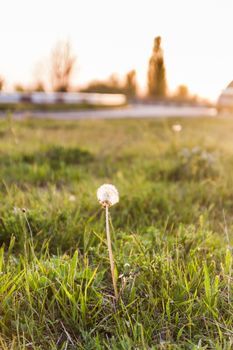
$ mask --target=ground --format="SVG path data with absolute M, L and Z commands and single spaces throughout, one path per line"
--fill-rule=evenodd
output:
M 15 122 L 9 116 L 0 122 L 0 290 L 0 349 L 111 349 L 115 350 L 158 349 L 233 349 L 233 313 L 232 250 L 231 246 L 233 222 L 233 119 L 168 119 L 67 121 L 29 120 Z M 96 191 L 102 183 L 112 183 L 119 189 L 120 202 L 110 209 L 111 217 L 111 230 L 120 296 L 118 301 L 114 300 L 105 234 L 104 212 L 97 202 Z M 183 125 L 180 132 L 173 131 L 173 123 Z

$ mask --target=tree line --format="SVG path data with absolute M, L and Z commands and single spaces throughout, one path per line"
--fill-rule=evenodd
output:
M 66 92 L 71 90 L 71 80 L 74 70 L 76 62 L 76 58 L 72 51 L 71 44 L 67 41 L 61 41 L 56 44 L 51 53 L 48 64 L 48 68 L 50 79 L 51 90 L 58 92 Z M 147 84 L 147 96 L 152 99 L 165 99 L 168 95 L 168 90 L 166 74 L 166 69 L 164 59 L 164 55 L 161 43 L 162 40 L 160 36 L 156 36 L 154 40 L 152 52 L 148 65 Z M 136 70 L 132 69 L 126 75 L 121 82 L 116 74 L 112 74 L 108 80 L 104 81 L 93 81 L 88 84 L 86 88 L 78 90 L 84 92 L 109 93 L 122 93 L 131 98 L 135 98 L 138 92 L 138 88 L 136 74 Z M 180 85 L 173 97 L 183 99 L 187 99 L 189 96 L 188 88 L 184 85 Z M 34 86 L 30 91 L 45 91 L 45 85 L 42 78 L 40 76 Z M 15 91 L 29 91 L 22 84 L 15 84 Z M 4 87 L 5 82 L 4 78 L 0 76 L 0 92 Z

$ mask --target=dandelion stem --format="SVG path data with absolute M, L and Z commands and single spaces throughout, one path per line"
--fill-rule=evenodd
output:
M 230 305 L 231 299 L 230 301 L 231 284 L 232 268 L 232 250 L 231 248 L 229 236 L 227 224 L 226 221 L 225 212 L 223 209 L 223 215 L 225 227 L 225 233 L 227 241 L 227 249 L 229 250 L 230 254 L 230 264 L 228 274 L 228 302 Z
M 30 224 L 27 217 L 26 213 L 24 213 L 25 220 L 27 224 L 29 230 L 32 243 L 33 243 L 33 236 Z
M 113 285 L 116 301 L 118 298 L 118 294 L 116 282 L 115 276 L 114 261 L 111 244 L 111 240 L 109 226 L 109 213 L 108 206 L 105 207 L 106 219 L 106 228 L 107 242 L 109 254 L 110 263 L 112 278 Z

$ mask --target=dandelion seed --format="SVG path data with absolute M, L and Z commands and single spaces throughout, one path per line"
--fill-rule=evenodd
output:
M 118 191 L 115 186 L 114 186 L 110 184 L 105 184 L 101 186 L 100 186 L 97 191 L 97 198 L 99 202 L 105 209 L 106 229 L 107 241 L 109 256 L 111 271 L 113 286 L 116 300 L 118 299 L 118 295 L 116 279 L 115 274 L 114 261 L 111 244 L 111 239 L 109 225 L 109 207 L 119 202 L 119 195 Z
M 24 215 L 27 211 L 27 209 L 25 208 L 15 207 L 14 206 L 13 211 L 15 215 L 19 215 L 23 213 Z
M 21 213 L 21 209 L 17 207 L 15 207 L 13 208 L 13 212 L 15 215 L 19 215 Z
M 172 128 L 173 131 L 178 133 L 181 132 L 182 128 L 182 125 L 178 124 L 174 124 L 173 123 Z
M 76 196 L 74 195 L 70 195 L 69 198 L 70 203 L 71 202 L 75 202 L 76 200 Z
M 124 266 L 125 268 L 130 267 L 130 264 L 129 263 L 125 263 Z
M 114 186 L 110 184 L 105 184 L 101 186 L 100 186 L 97 191 L 97 197 L 100 203 L 103 207 L 109 207 L 119 202 L 119 195 L 118 191 L 115 186 Z

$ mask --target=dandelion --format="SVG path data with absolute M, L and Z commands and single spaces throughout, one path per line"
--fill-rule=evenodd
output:
M 21 212 L 21 208 L 17 207 L 15 207 L 13 208 L 13 212 L 15 215 L 19 215 Z
M 100 203 L 103 207 L 109 207 L 119 202 L 119 196 L 118 191 L 115 186 L 114 186 L 110 184 L 105 184 L 98 188 L 97 193 L 97 197 Z
M 71 202 L 75 202 L 76 200 L 76 196 L 71 194 L 69 197 L 69 201 Z
M 115 186 L 114 186 L 110 184 L 105 184 L 101 186 L 100 186 L 97 191 L 97 198 L 100 204 L 105 208 L 106 228 L 107 242 L 109 255 L 111 271 L 113 286 L 116 299 L 118 299 L 118 294 L 116 280 L 115 276 L 114 261 L 111 244 L 111 239 L 109 227 L 109 207 L 119 202 L 119 195 L 118 191 Z
M 173 123 L 172 128 L 173 131 L 178 133 L 182 131 L 182 125 L 178 124 L 174 124 Z

